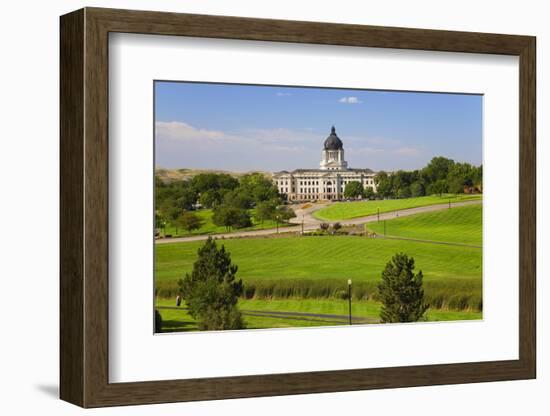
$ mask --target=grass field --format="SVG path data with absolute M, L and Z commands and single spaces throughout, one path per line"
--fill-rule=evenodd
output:
M 169 235 L 176 237 L 198 235 L 219 234 L 228 232 L 226 228 L 227 227 L 215 225 L 212 220 L 213 212 L 211 209 L 195 210 L 195 214 L 203 220 L 203 225 L 198 229 L 190 233 L 180 227 L 178 228 L 171 224 L 167 224 L 165 232 Z M 267 220 L 262 223 L 257 222 L 254 217 L 254 208 L 250 212 L 253 226 L 251 227 L 230 230 L 230 232 L 257 230 L 263 229 L 276 228 L 276 221 Z M 285 223 L 279 223 L 279 227 L 285 227 L 289 225 Z
M 248 329 L 265 328 L 303 327 L 318 326 L 339 325 L 339 323 L 330 322 L 330 318 L 317 317 L 294 317 L 294 319 L 287 319 L 279 317 L 275 318 L 264 316 L 253 316 L 247 315 L 247 311 L 282 312 L 300 312 L 348 316 L 348 302 L 340 300 L 301 300 L 287 299 L 285 300 L 272 300 L 268 302 L 260 300 L 239 300 L 239 308 L 243 313 Z M 197 330 L 197 324 L 184 308 L 176 310 L 172 309 L 158 309 L 163 319 L 163 327 L 166 332 L 178 331 L 192 331 Z M 483 315 L 479 312 L 445 311 L 429 309 L 426 316 L 428 321 L 469 320 L 481 319 Z M 352 316 L 356 318 L 369 318 L 374 321 L 379 320 L 380 303 L 369 301 L 353 301 L 352 306 Z M 173 306 L 176 302 L 172 299 L 161 299 L 156 303 L 160 306 Z
M 445 279 L 481 279 L 481 265 L 482 253 L 480 249 L 476 248 L 431 244 L 419 242 L 381 239 L 353 236 L 301 236 L 285 237 L 276 238 L 248 238 L 219 240 L 217 244 L 223 244 L 231 254 L 232 261 L 239 266 L 238 276 L 244 280 L 279 279 L 342 279 L 346 281 L 350 278 L 357 281 L 378 280 L 385 265 L 396 252 L 404 252 L 415 258 L 417 269 L 422 269 L 426 281 Z M 157 281 L 175 281 L 191 271 L 198 248 L 204 243 L 200 241 L 155 245 L 156 255 L 155 273 Z
M 379 234 L 383 234 L 385 229 L 386 235 L 435 241 L 460 243 L 478 245 L 482 245 L 482 204 L 452 208 L 439 211 L 407 216 L 386 221 L 385 228 L 383 222 L 373 223 L 367 224 L 367 229 L 375 232 Z
M 415 258 L 416 269 L 423 272 L 426 301 L 435 308 L 480 311 L 482 307 L 482 250 L 478 248 L 355 236 L 328 236 L 286 237 L 276 238 L 244 238 L 218 241 L 231 253 L 232 260 L 239 268 L 237 275 L 245 284 L 245 298 L 266 300 L 290 298 L 345 299 L 348 279 L 352 279 L 353 296 L 358 299 L 376 300 L 377 287 L 383 268 L 395 253 L 404 252 Z M 177 291 L 177 280 L 192 270 L 192 265 L 196 258 L 196 253 L 202 242 L 187 242 L 156 246 L 156 283 L 157 293 L 162 297 L 173 297 Z
M 425 302 L 431 304 L 426 316 L 429 321 L 440 321 L 482 319 L 482 251 L 480 247 L 482 238 L 482 208 L 480 204 L 397 218 L 386 222 L 387 235 L 450 243 L 469 244 L 473 247 L 416 241 L 342 235 L 294 236 L 224 239 L 217 242 L 224 245 L 238 269 L 237 277 L 244 280 L 245 291 L 238 303 L 249 329 L 341 325 L 341 319 L 334 323 L 334 318 L 303 316 L 264 316 L 271 312 L 312 313 L 326 315 L 347 315 L 347 280 L 352 279 L 352 316 L 374 322 L 379 320 L 380 306 L 377 288 L 383 268 L 395 253 L 402 252 L 414 257 L 417 271 L 422 270 L 424 277 Z M 156 245 L 155 275 L 159 305 L 174 305 L 173 297 L 177 291 L 177 280 L 192 270 L 198 249 L 204 242 L 199 241 Z M 184 310 L 160 309 L 167 331 L 190 331 L 198 329 L 196 323 Z M 383 232 L 383 223 L 372 223 L 368 228 L 379 233 Z M 263 316 L 252 316 L 260 312 Z
M 440 204 L 451 202 L 459 202 L 473 200 L 479 200 L 483 197 L 480 195 L 469 195 L 459 194 L 455 195 L 445 194 L 441 196 L 435 195 L 422 197 L 390 200 L 377 200 L 344 202 L 338 202 L 314 212 L 314 216 L 320 220 L 333 221 L 350 219 L 360 217 L 377 214 L 379 208 L 381 213 L 404 209 Z

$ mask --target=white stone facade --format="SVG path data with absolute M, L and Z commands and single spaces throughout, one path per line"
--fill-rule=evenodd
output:
M 376 185 L 374 179 L 376 173 L 369 169 L 350 169 L 344 158 L 344 148 L 333 127 L 330 135 L 325 141 L 319 169 L 297 169 L 291 172 L 284 171 L 273 173 L 273 179 L 280 193 L 286 195 L 289 201 L 343 200 L 346 185 L 353 181 L 360 182 L 364 188 L 371 187 L 376 193 Z

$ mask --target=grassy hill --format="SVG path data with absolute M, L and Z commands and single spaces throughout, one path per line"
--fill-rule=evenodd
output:
M 466 206 L 398 218 L 386 221 L 386 235 L 393 236 L 433 241 L 448 242 L 478 245 L 482 244 L 482 205 L 471 205 Z M 384 234 L 384 224 L 382 221 L 378 223 L 370 223 L 366 225 L 368 229 L 379 234 Z
M 251 172 L 236 172 L 220 170 L 208 169 L 203 169 L 181 168 L 177 169 L 155 168 L 155 175 L 160 178 L 164 182 L 171 182 L 178 181 L 187 180 L 199 174 L 204 173 L 215 173 L 219 174 L 223 173 L 228 174 L 234 177 L 238 178 L 248 173 L 253 173 Z M 266 177 L 271 178 L 271 173 L 267 172 L 253 171 L 264 174 Z
M 402 252 L 414 257 L 417 270 L 422 270 L 424 277 L 424 286 L 427 302 L 435 309 L 467 310 L 480 311 L 482 287 L 482 250 L 478 248 L 398 240 L 352 236 L 286 236 L 277 238 L 247 238 L 220 240 L 217 244 L 223 244 L 230 253 L 233 262 L 238 265 L 238 277 L 245 283 L 245 298 L 261 299 L 269 304 L 274 299 L 296 298 L 303 299 L 342 299 L 347 290 L 347 279 L 352 278 L 354 298 L 371 301 L 376 299 L 377 288 L 383 268 L 395 253 Z M 156 245 L 155 283 L 160 297 L 173 297 L 177 289 L 177 280 L 192 270 L 197 251 L 204 242 L 179 243 Z
M 364 201 L 342 202 L 335 203 L 314 213 L 315 217 L 322 220 L 331 221 L 343 220 L 377 214 L 379 208 L 381 213 L 404 209 L 448 203 L 449 201 L 454 202 L 458 202 L 483 199 L 481 195 L 466 195 L 462 194 L 452 195 L 449 194 L 440 196 L 435 195 L 413 198 L 386 200 L 374 200 Z

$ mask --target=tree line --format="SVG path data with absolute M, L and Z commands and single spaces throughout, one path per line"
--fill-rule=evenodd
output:
M 468 163 L 459 163 L 447 158 L 441 156 L 432 158 L 428 165 L 421 169 L 412 171 L 399 170 L 391 174 L 384 172 L 380 172 L 376 175 L 375 180 L 378 196 L 382 198 L 401 198 L 416 197 L 435 194 L 454 193 L 452 194 L 464 193 L 465 190 L 478 192 L 482 192 L 482 166 L 474 166 Z
M 455 194 L 467 192 L 482 192 L 482 166 L 474 166 L 468 163 L 459 163 L 444 157 L 434 157 L 427 166 L 421 169 L 410 171 L 401 170 L 391 173 L 382 171 L 377 174 L 374 179 L 377 189 L 376 193 L 372 187 L 365 187 L 358 181 L 352 181 L 346 184 L 344 191 L 344 197 L 348 199 L 402 198 L 417 197 L 428 195 L 450 193 Z
M 283 205 L 283 199 L 274 183 L 261 173 L 250 173 L 237 178 L 225 173 L 201 173 L 188 180 L 165 183 L 160 178 L 155 177 L 156 228 L 162 228 L 167 221 L 190 232 L 203 226 L 203 220 L 193 212 L 199 207 L 213 210 L 212 220 L 215 225 L 225 227 L 229 230 L 233 228 L 245 228 L 253 225 L 252 221 L 251 210 L 254 209 L 254 219 L 261 223 L 268 220 L 286 221 L 294 216 L 293 210 Z

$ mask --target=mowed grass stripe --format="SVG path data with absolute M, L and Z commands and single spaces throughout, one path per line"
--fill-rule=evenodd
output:
M 335 203 L 325 208 L 320 209 L 313 214 L 318 219 L 329 221 L 334 221 L 350 219 L 377 214 L 378 210 L 382 213 L 399 210 L 446 203 L 469 201 L 482 199 L 482 195 L 452 195 L 434 195 L 422 197 L 390 200 L 374 200 L 364 201 L 342 202 Z
M 477 248 L 432 244 L 412 241 L 377 239 L 353 236 L 307 236 L 301 237 L 260 238 L 246 238 L 218 240 L 218 244 L 224 245 L 231 254 L 232 261 L 239 266 L 238 277 L 244 280 L 251 279 L 339 279 L 378 280 L 385 265 L 396 252 L 403 252 L 415 258 L 417 268 L 422 270 L 426 280 L 434 280 L 452 278 L 481 278 L 482 251 Z M 155 270 L 158 281 L 174 281 L 184 276 L 186 272 L 190 272 L 197 255 L 197 250 L 204 243 L 200 241 L 157 245 Z
M 460 243 L 478 245 L 482 245 L 482 204 L 454 208 L 433 212 L 420 214 L 388 220 L 386 222 L 386 235 L 393 236 L 444 242 Z M 379 234 L 384 234 L 384 222 L 367 224 L 369 229 Z

